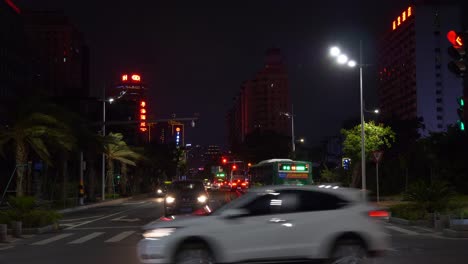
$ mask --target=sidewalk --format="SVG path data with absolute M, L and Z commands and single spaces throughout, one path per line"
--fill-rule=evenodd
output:
M 123 203 L 130 200 L 143 198 L 148 197 L 152 194 L 150 193 L 146 193 L 144 194 L 140 194 L 128 197 L 110 200 L 103 201 L 89 204 L 75 207 L 58 210 L 57 212 L 61 214 L 65 214 L 75 212 L 81 211 L 89 209 L 98 207 L 114 205 L 118 204 Z

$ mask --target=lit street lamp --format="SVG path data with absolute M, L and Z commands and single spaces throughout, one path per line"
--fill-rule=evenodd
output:
M 359 66 L 360 84 L 360 104 L 361 126 L 361 156 L 362 178 L 362 191 L 366 190 L 366 172 L 365 149 L 365 132 L 364 123 L 365 125 L 364 116 L 364 112 L 363 89 L 363 72 L 362 51 L 362 43 L 360 40 L 360 60 L 358 65 L 355 60 L 349 60 L 347 56 L 341 52 L 341 50 L 337 47 L 332 47 L 329 54 L 337 59 L 337 63 L 342 65 L 347 64 L 348 67 L 353 68 L 356 66 Z M 377 113 L 379 112 L 374 112 Z
M 123 97 L 126 93 L 126 91 L 122 91 L 116 99 L 115 99 L 113 98 L 105 99 L 105 93 L 104 91 L 103 97 L 101 101 L 103 102 L 103 115 L 102 132 L 102 136 L 105 137 L 106 135 L 106 101 L 110 104 L 114 102 L 117 99 L 119 99 Z M 103 151 L 102 158 L 102 191 L 101 189 L 102 195 L 102 200 L 105 200 L 105 179 L 106 175 L 105 168 L 105 154 Z

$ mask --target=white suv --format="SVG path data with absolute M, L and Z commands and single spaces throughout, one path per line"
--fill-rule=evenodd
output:
M 383 229 L 382 223 L 376 219 L 389 216 L 386 211 L 378 210 L 366 203 L 362 197 L 362 192 L 358 190 L 328 186 L 269 186 L 249 190 L 246 194 L 227 204 L 208 216 L 163 218 L 145 226 L 144 238 L 139 242 L 137 253 L 141 263 L 216 263 L 292 261 L 316 259 L 329 260 L 333 263 L 361 263 L 365 258 L 383 253 L 389 245 L 388 235 Z

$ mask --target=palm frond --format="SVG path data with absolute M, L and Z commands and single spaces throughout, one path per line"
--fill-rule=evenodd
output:
M 52 164 L 52 162 L 50 158 L 50 154 L 46 146 L 41 138 L 34 138 L 32 137 L 27 139 L 28 142 L 31 147 L 40 158 L 50 165 Z
M 125 164 L 133 166 L 136 166 L 136 163 L 132 160 L 128 159 L 124 157 L 116 157 L 115 160 L 119 161 Z

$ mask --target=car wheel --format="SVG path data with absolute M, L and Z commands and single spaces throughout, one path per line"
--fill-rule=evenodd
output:
M 213 257 L 211 253 L 205 246 L 198 244 L 192 244 L 190 245 L 184 246 L 176 255 L 175 260 L 175 264 L 214 264 L 215 262 Z
M 339 241 L 334 248 L 333 252 L 331 256 L 331 259 L 329 263 L 334 264 L 362 264 L 367 263 L 366 261 L 367 257 L 365 249 L 362 244 L 358 241 L 350 240 L 343 241 Z

